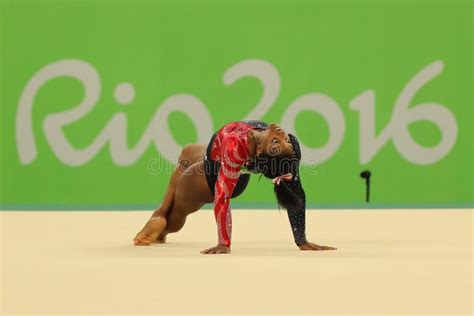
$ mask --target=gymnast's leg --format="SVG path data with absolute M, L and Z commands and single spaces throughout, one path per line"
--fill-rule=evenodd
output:
M 134 244 L 141 246 L 149 245 L 154 242 L 165 242 L 164 238 L 159 239 L 158 237 L 165 227 L 167 223 L 168 214 L 172 208 L 175 200 L 176 188 L 179 181 L 185 171 L 198 161 L 203 161 L 203 157 L 205 153 L 206 147 L 205 145 L 190 144 L 192 145 L 186 145 L 183 149 L 178 160 L 178 164 L 172 175 L 161 206 L 156 210 L 140 232 L 136 236 L 134 239 Z
M 197 211 L 205 204 L 213 202 L 213 196 L 204 173 L 204 161 L 198 161 L 185 171 L 183 173 L 177 183 L 173 205 L 167 216 L 167 222 L 165 227 L 159 236 L 159 239 L 165 239 L 167 234 L 179 231 L 184 225 L 188 215 Z

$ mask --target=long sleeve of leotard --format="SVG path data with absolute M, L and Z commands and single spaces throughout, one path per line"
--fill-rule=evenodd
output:
M 295 242 L 298 246 L 307 243 L 305 231 L 305 219 L 306 203 L 306 199 L 304 190 L 301 185 L 299 178 L 299 173 L 294 181 L 289 185 L 294 192 L 296 192 L 302 201 L 302 207 L 298 209 L 294 210 L 289 210 L 287 211 L 293 234 Z
M 244 157 L 246 156 L 245 149 L 243 145 L 239 139 L 235 137 L 226 137 L 222 143 L 221 157 L 220 162 L 220 167 L 217 180 L 215 185 L 214 206 L 214 210 L 218 231 L 218 243 L 230 247 L 231 242 L 232 220 L 230 206 L 230 199 L 240 176 L 240 169 L 245 161 Z
M 306 203 L 306 199 L 305 192 L 302 186 L 300 177 L 299 168 L 299 162 L 301 159 L 301 152 L 298 140 L 294 135 L 290 134 L 290 138 L 292 143 L 295 156 L 297 158 L 297 162 L 291 165 L 291 172 L 293 175 L 293 179 L 286 183 L 290 189 L 298 196 L 302 203 L 301 207 L 297 209 L 287 210 L 288 215 L 292 230 L 295 242 L 298 246 L 307 243 L 305 231 L 305 221 Z

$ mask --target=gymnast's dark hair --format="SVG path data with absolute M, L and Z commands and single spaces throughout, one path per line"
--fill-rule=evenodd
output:
M 275 156 L 268 154 L 262 154 L 255 158 L 255 162 L 248 167 L 255 172 L 261 173 L 264 176 L 271 179 L 284 174 L 291 173 L 293 178 L 289 181 L 283 180 L 278 184 L 274 184 L 274 192 L 279 206 L 280 206 L 286 209 L 290 212 L 295 212 L 300 210 L 305 207 L 305 196 L 301 184 L 299 172 L 299 166 L 301 158 L 301 152 L 298 140 L 293 134 L 288 134 L 293 148 L 293 154 L 290 156 L 285 156 L 279 155 Z

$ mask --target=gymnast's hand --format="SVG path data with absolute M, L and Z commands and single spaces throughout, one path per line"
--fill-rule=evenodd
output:
M 201 251 L 202 254 L 227 254 L 231 253 L 231 248 L 226 246 L 222 244 L 217 245 L 217 246 Z
M 337 250 L 337 248 L 326 246 L 319 245 L 312 243 L 308 242 L 299 246 L 298 246 L 300 250 L 311 250 L 316 251 L 333 250 Z

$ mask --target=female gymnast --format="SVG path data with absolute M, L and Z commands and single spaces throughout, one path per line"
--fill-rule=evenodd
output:
M 144 227 L 134 238 L 134 245 L 145 246 L 154 243 L 165 243 L 167 234 L 179 231 L 184 225 L 188 215 L 200 209 L 204 204 L 214 202 L 214 211 L 218 233 L 218 245 L 202 251 L 203 254 L 226 254 L 231 252 L 231 236 L 232 222 L 229 204 L 231 199 L 240 195 L 247 186 L 251 173 L 260 173 L 272 180 L 278 204 L 287 210 L 288 215 L 296 245 L 302 250 L 335 250 L 336 248 L 314 244 L 307 241 L 305 233 L 305 221 L 306 199 L 300 178 L 299 165 L 301 154 L 298 140 L 294 135 L 288 134 L 277 124 L 267 124 L 260 121 L 244 121 L 227 124 L 214 134 L 208 146 L 193 144 L 184 147 L 179 157 L 177 167 L 173 173 L 162 204 L 153 214 Z

